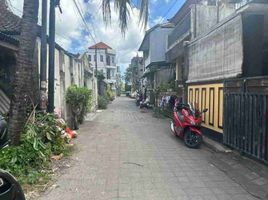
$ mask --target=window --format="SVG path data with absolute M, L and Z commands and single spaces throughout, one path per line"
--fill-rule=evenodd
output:
M 103 62 L 103 55 L 100 55 L 100 61 Z
M 111 70 L 109 69 L 107 69 L 107 79 L 111 79 Z
M 91 55 L 88 55 L 89 62 L 90 61 L 92 61 Z
M 110 65 L 110 56 L 107 56 L 106 59 L 107 65 Z
M 114 57 L 112 57 L 112 63 L 116 63 L 114 61 Z
M 96 63 L 96 55 L 94 55 L 94 60 Z

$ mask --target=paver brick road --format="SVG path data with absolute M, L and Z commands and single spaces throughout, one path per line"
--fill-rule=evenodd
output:
M 255 200 L 252 196 L 223 172 L 210 163 L 211 153 L 204 145 L 201 149 L 190 149 L 184 146 L 183 142 L 171 135 L 167 119 L 161 119 L 153 118 L 150 112 L 143 113 L 136 107 L 134 101 L 125 97 L 117 98 L 108 109 L 98 114 L 94 120 L 86 122 L 81 128 L 79 137 L 77 141 L 78 152 L 73 157 L 74 163 L 59 179 L 56 184 L 60 186 L 44 194 L 41 200 L 111 200 L 109 199 L 161 200 Z

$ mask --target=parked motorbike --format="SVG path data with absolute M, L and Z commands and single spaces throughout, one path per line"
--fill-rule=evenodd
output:
M 204 113 L 208 111 L 208 109 L 205 109 L 201 112 L 196 109 L 193 108 L 191 104 L 183 104 L 179 103 L 181 104 L 175 105 L 175 106 L 173 114 L 173 119 L 170 124 L 171 130 L 175 136 L 178 136 L 183 139 L 186 146 L 190 148 L 198 148 L 200 145 L 202 141 L 201 123 L 202 123 L 202 113 Z
M 10 174 L 8 172 L 1 170 L 0 171 L 0 199 L 3 200 L 25 200 L 25 197 L 21 187 L 17 180 Z
M 25 200 L 25 198 L 24 194 L 20 185 L 17 181 L 12 175 L 7 172 L 0 169 L 0 199 L 3 200 Z M 7 147 L 9 143 L 9 140 L 7 128 L 7 123 L 4 118 L 4 117 L 0 115 L 0 149 Z
M 2 115 L 0 115 L 0 149 L 8 145 L 9 141 L 7 129 L 7 123 Z
M 142 94 L 141 93 L 137 93 L 136 98 L 136 106 L 140 106 L 140 104 L 142 101 Z
M 140 102 L 140 109 L 145 108 L 150 109 L 148 108 L 152 108 L 152 105 L 150 103 L 148 97 L 147 99 Z

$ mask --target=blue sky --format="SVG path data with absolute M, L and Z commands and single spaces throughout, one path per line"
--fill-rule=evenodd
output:
M 152 0 L 150 3 L 150 9 L 151 11 L 150 16 L 150 20 L 151 22 L 160 17 L 162 17 L 166 20 L 172 18 L 183 4 L 186 1 L 184 0 Z
M 141 43 L 145 33 L 143 28 L 139 26 L 139 11 L 136 7 L 132 9 L 128 27 L 125 37 L 123 37 L 120 31 L 118 23 L 118 16 L 112 6 L 112 18 L 110 26 L 106 26 L 104 22 L 103 22 L 101 6 L 102 0 L 76 0 L 87 23 L 87 28 L 78 13 L 72 0 L 61 0 L 61 5 L 63 12 L 61 15 L 57 10 L 56 17 L 56 42 L 66 49 L 74 53 L 82 53 L 86 51 L 88 47 L 97 42 L 103 41 L 117 51 L 117 65 L 120 66 L 123 73 L 128 66 L 132 57 L 136 56 L 138 52 L 138 49 Z M 151 27 L 160 22 L 164 22 L 168 19 L 172 18 L 183 4 L 186 0 L 150 0 L 149 11 L 150 9 L 149 26 Z M 10 0 L 11 5 L 10 9 L 16 14 L 21 15 L 23 8 L 23 0 Z M 133 0 L 134 5 L 137 5 L 138 0 Z M 91 36 L 89 33 L 88 28 L 90 30 Z

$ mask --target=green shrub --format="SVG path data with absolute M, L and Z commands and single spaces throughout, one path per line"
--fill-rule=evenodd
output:
M 98 108 L 101 109 L 107 109 L 107 107 L 109 103 L 109 99 L 107 97 L 103 96 L 98 96 Z
M 75 128 L 78 128 L 78 123 L 82 123 L 86 114 L 88 111 L 89 106 L 92 102 L 92 91 L 84 87 L 79 87 L 75 85 L 71 85 L 67 90 L 66 95 L 66 100 L 67 104 L 69 104 L 71 108 L 73 117 L 74 117 Z
M 56 155 L 63 154 L 67 153 L 66 143 L 62 133 L 63 129 L 57 125 L 57 119 L 53 114 L 33 113 L 30 118 L 26 124 L 21 138 L 21 142 L 19 146 L 10 146 L 6 148 L 0 150 L 0 168 L 8 171 L 18 178 L 19 182 L 22 184 L 34 184 L 38 182 L 42 179 L 46 178 L 47 174 L 47 170 L 49 170 L 51 162 L 50 161 L 51 155 Z
M 112 90 L 110 86 L 107 86 L 106 91 L 106 95 L 110 101 L 113 101 L 115 98 L 115 94 Z

